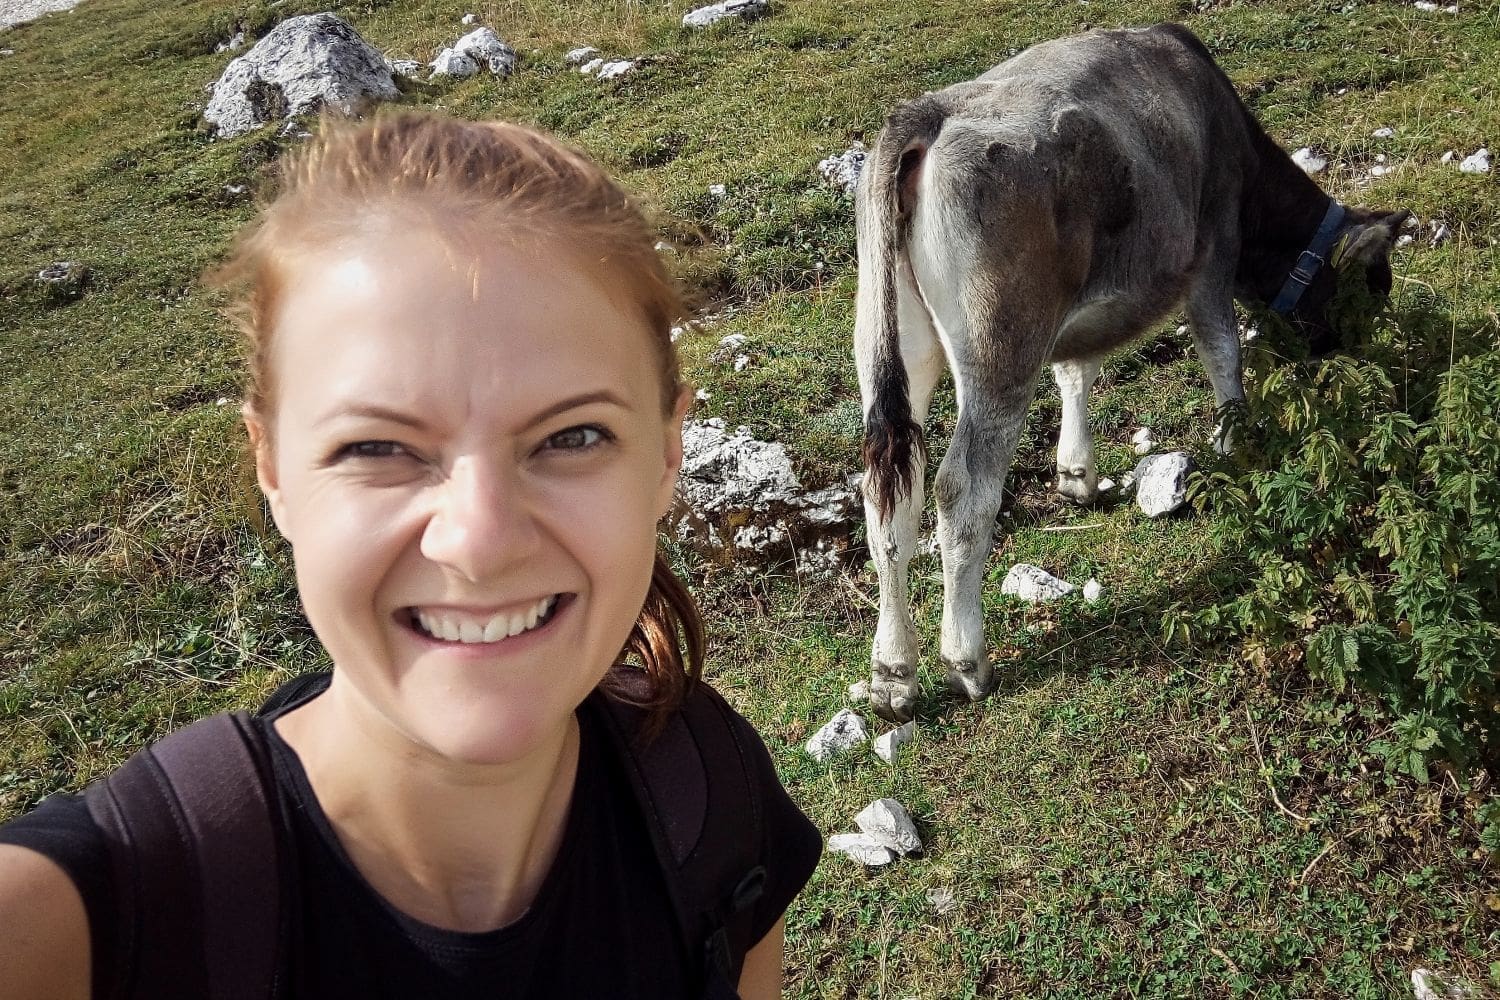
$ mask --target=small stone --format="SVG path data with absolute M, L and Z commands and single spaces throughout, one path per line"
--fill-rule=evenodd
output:
M 239 196 L 248 193 L 248 186 L 243 184 L 231 184 L 224 187 L 224 193 L 231 196 Z
M 0 57 L 9 57 L 15 55 L 15 49 L 6 48 L 4 49 L 0 49 Z
M 477 22 L 477 16 L 471 13 L 464 15 L 461 19 L 461 25 L 471 25 Z
M 1375 162 L 1380 163 L 1385 163 L 1387 159 L 1386 154 L 1382 153 L 1375 156 Z
M 831 156 L 820 161 L 816 168 L 819 176 L 848 195 L 853 195 L 866 160 L 867 151 L 863 143 L 856 142 L 845 153 L 835 156 Z
M 1437 220 L 1432 220 L 1429 225 L 1430 234 L 1428 240 L 1430 246 L 1436 248 L 1449 240 L 1452 234 L 1448 225 Z
M 893 763 L 900 748 L 911 742 L 914 737 L 915 727 L 915 721 L 909 721 L 901 726 L 880 735 L 874 740 L 874 748 L 877 755 L 888 763 Z
M 1187 485 L 1190 474 L 1196 467 L 1191 456 L 1182 452 L 1146 456 L 1134 471 L 1137 482 L 1137 505 L 1148 517 L 1157 518 L 1180 509 L 1187 502 Z
M 432 77 L 446 76 L 456 79 L 472 77 L 480 71 L 479 64 L 469 56 L 453 48 L 444 48 L 430 65 Z
M 1100 493 L 1108 492 L 1114 489 L 1116 484 L 1111 478 L 1106 477 L 1099 479 L 1097 484 L 1097 488 Z
M 744 346 L 748 341 L 748 337 L 740 333 L 731 333 L 721 338 L 718 343 L 720 348 L 726 348 L 732 350 Z
M 598 56 L 601 51 L 591 46 L 582 46 L 568 51 L 564 56 L 564 64 L 571 66 L 579 66 Z
M 1413 5 L 1417 10 L 1425 12 L 1435 12 L 1439 10 L 1439 5 L 1428 0 L 1417 0 Z
M 230 39 L 217 45 L 215 49 L 215 53 L 221 53 L 225 51 L 236 51 L 245 45 L 245 32 L 241 30 L 235 33 Z
M 861 833 L 843 833 L 830 836 L 827 843 L 827 850 L 832 853 L 838 853 L 847 856 L 861 864 L 872 867 L 884 866 L 894 861 L 897 855 L 868 835 Z
M 597 57 L 587 61 L 579 67 L 579 73 L 586 75 L 591 75 L 604 65 L 605 59 Z
M 424 64 L 414 60 L 403 59 L 390 61 L 390 66 L 393 72 L 401 76 L 411 79 L 417 78 L 424 68 Z
M 1410 977 L 1416 1000 L 1464 1000 L 1476 996 L 1475 990 L 1470 986 L 1447 974 L 1419 967 L 1413 970 Z
M 1186 336 L 1189 332 L 1189 326 L 1186 324 L 1180 324 L 1176 329 L 1176 336 L 1181 337 Z
M 922 850 L 922 844 L 917 829 L 904 807 L 896 799 L 882 798 L 870 804 L 856 816 L 855 821 L 860 830 L 882 846 L 901 855 L 909 855 Z
M 1396 241 L 1397 248 L 1409 246 L 1415 242 L 1415 237 L 1411 234 L 1402 234 Z
M 1490 152 L 1487 148 L 1481 148 L 1463 160 L 1460 164 L 1459 168 L 1461 172 L 1479 174 L 1489 173 L 1491 169 Z
M 706 402 L 710 400 L 711 396 L 706 390 L 700 388 L 695 391 L 694 397 L 696 402 Z
M 824 762 L 833 756 L 864 744 L 870 740 L 863 718 L 848 708 L 841 710 L 812 736 L 806 745 L 807 753 L 819 762 Z
M 1444 164 L 1452 163 L 1457 157 L 1457 151 L 1449 150 L 1440 157 L 1440 162 Z
M 708 189 L 709 195 L 715 197 L 724 197 L 728 191 L 725 184 L 712 184 Z
M 851 703 L 858 704 L 867 703 L 870 699 L 870 681 L 866 679 L 857 682 L 849 686 L 848 691 L 848 697 Z
M 1315 153 L 1310 147 L 1301 147 L 1291 154 L 1291 160 L 1308 175 L 1314 175 L 1323 171 L 1328 165 L 1328 159 Z
M 81 264 L 74 262 L 55 262 L 41 269 L 37 274 L 37 279 L 48 284 L 61 285 L 76 282 L 83 276 L 86 270 Z
M 956 908 L 956 899 L 952 889 L 945 887 L 934 887 L 926 893 L 927 900 L 937 914 L 944 917 Z
M 683 16 L 682 23 L 683 27 L 698 28 L 707 27 L 727 19 L 735 18 L 749 20 L 765 15 L 769 10 L 768 0 L 723 0 L 718 3 L 696 9 Z
M 601 80 L 617 79 L 634 70 L 637 64 L 634 60 L 612 60 L 603 63 L 598 69 L 597 78 Z
M 1076 589 L 1073 585 L 1050 574 L 1035 565 L 1017 562 L 1008 572 L 1001 589 L 1002 594 L 1014 596 L 1031 603 L 1043 602 L 1061 598 Z
M 1375 165 L 1370 170 L 1371 177 L 1380 177 L 1394 172 L 1395 168 L 1390 166 L 1380 165 Z
M 1083 585 L 1082 592 L 1085 601 L 1092 603 L 1097 602 L 1102 595 L 1103 587 L 1096 578 L 1091 578 Z
M 664 241 L 659 241 L 654 244 L 653 248 L 656 252 L 664 254 L 674 253 L 675 249 L 671 244 Z
M 751 359 L 749 355 L 741 354 L 734 358 L 733 365 L 734 372 L 743 372 L 751 363 Z
M 1136 484 L 1136 478 L 1134 472 L 1127 472 L 1123 474 L 1119 483 L 1119 489 L 1122 496 L 1127 496 L 1134 491 Z
M 1395 129 L 1388 127 L 1382 127 L 1374 130 L 1371 134 L 1371 138 L 1383 139 L 1390 138 L 1395 135 Z
M 483 27 L 470 32 L 455 43 L 454 50 L 466 56 L 476 64 L 488 68 L 492 75 L 503 77 L 509 76 L 516 68 L 518 58 L 513 48 L 499 38 L 491 28 Z
M 1131 439 L 1135 454 L 1141 456 L 1149 454 L 1156 445 L 1156 440 L 1150 427 L 1143 427 L 1135 431 Z

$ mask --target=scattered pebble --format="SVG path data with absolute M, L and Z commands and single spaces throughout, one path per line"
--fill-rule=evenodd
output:
M 64 284 L 78 279 L 85 272 L 83 266 L 75 262 L 55 262 L 41 269 L 37 274 L 37 279 L 50 284 Z
M 1393 173 L 1396 167 L 1377 164 L 1370 169 L 1370 175 L 1373 177 L 1381 177 Z
M 1371 134 L 1371 137 L 1379 139 L 1392 138 L 1395 134 L 1395 129 L 1388 127 L 1376 128 Z
M 1142 456 L 1149 454 L 1156 444 L 1156 440 L 1150 427 L 1141 427 L 1133 434 L 1131 439 L 1135 455 Z
M 1457 151 L 1449 150 L 1440 157 L 1440 163 L 1447 164 L 1453 162 L 1457 157 Z
M 766 14 L 769 10 L 768 0 L 722 0 L 722 2 L 698 8 L 683 16 L 682 23 L 683 27 L 700 28 L 707 27 L 727 19 L 735 18 L 750 20 Z
M 1409 246 L 1415 242 L 1415 237 L 1411 234 L 1402 234 L 1396 241 L 1395 245 L 1399 248 Z
M 423 68 L 423 64 L 414 60 L 406 60 L 391 60 L 390 65 L 393 72 L 407 78 L 416 78 Z
M 1001 593 L 1034 603 L 1054 600 L 1069 594 L 1076 588 L 1071 584 L 1052 575 L 1039 567 L 1025 563 L 1017 563 L 1010 568 L 1002 584 Z
M 1111 478 L 1105 477 L 1099 480 L 1097 484 L 1097 488 L 1100 493 L 1108 492 L 1114 489 L 1116 484 Z
M 1314 153 L 1310 147 L 1301 147 L 1291 154 L 1291 160 L 1308 175 L 1314 175 L 1323 171 L 1328 165 L 1327 158 Z
M 453 48 L 444 48 L 430 65 L 432 77 L 446 76 L 456 79 L 462 79 L 476 75 L 479 71 L 479 64 L 468 55 Z
M 633 60 L 624 59 L 604 62 L 597 70 L 597 79 L 604 80 L 616 79 L 622 77 L 636 68 L 637 62 Z
M 820 161 L 816 168 L 819 176 L 848 195 L 853 195 L 867 157 L 867 150 L 863 143 L 856 142 L 844 153 L 837 156 L 831 156 Z
M 464 15 L 461 19 L 461 24 L 466 25 L 471 25 L 477 22 L 477 16 L 472 13 Z
M 863 833 L 891 851 L 901 855 L 909 855 L 922 850 L 922 843 L 918 831 L 906 810 L 896 799 L 882 798 L 870 804 L 856 816 L 855 823 Z
M 1187 501 L 1187 482 L 1196 465 L 1191 457 L 1185 451 L 1147 456 L 1137 466 L 1135 477 L 1139 484 L 1137 490 L 1137 506 L 1150 518 L 1160 517 L 1180 509 Z
M 4 49 L 0 49 L 0 57 L 7 57 L 15 55 L 15 49 L 6 48 Z
M 1419 967 L 1413 970 L 1410 977 L 1414 993 L 1415 1000 L 1466 1000 L 1477 995 L 1473 987 L 1447 974 Z
M 847 708 L 839 711 L 811 737 L 806 745 L 807 754 L 822 763 L 837 754 L 857 747 L 869 741 L 868 733 L 863 720 L 858 714 Z
M 708 189 L 709 196 L 718 197 L 725 197 L 727 190 L 726 185 L 722 184 L 713 184 Z
M 951 889 L 946 887 L 934 887 L 926 892 L 926 898 L 937 914 L 943 916 L 953 911 L 956 907 L 956 900 L 955 895 Z
M 749 355 L 741 354 L 735 357 L 733 363 L 733 370 L 736 372 L 743 372 L 751 363 L 751 359 Z
M 843 833 L 831 835 L 828 839 L 826 848 L 829 852 L 843 854 L 861 864 L 871 867 L 877 867 L 887 865 L 896 859 L 897 855 L 868 835 L 861 833 Z
M 248 193 L 248 186 L 243 184 L 231 184 L 224 187 L 224 193 L 233 196 L 239 196 Z
M 219 43 L 215 49 L 215 53 L 221 53 L 225 51 L 236 51 L 243 47 L 246 39 L 244 30 L 239 30 L 228 41 Z
M 1436 248 L 1449 240 L 1452 234 L 1449 225 L 1433 219 L 1429 224 L 1430 235 L 1428 241 L 1430 246 Z
M 900 748 L 911 742 L 914 737 L 915 727 L 915 721 L 909 721 L 901 726 L 880 735 L 874 740 L 874 748 L 877 755 L 888 763 L 894 763 Z
M 1094 603 L 1102 596 L 1103 588 L 1097 579 L 1091 578 L 1083 585 L 1082 592 L 1085 602 Z
M 1488 173 L 1491 169 L 1490 152 L 1487 148 L 1481 148 L 1463 160 L 1459 165 L 1460 172 L 1480 174 Z
M 595 57 L 584 62 L 579 68 L 579 73 L 587 75 L 591 75 L 604 65 L 605 61 L 602 57 Z
M 568 51 L 564 57 L 564 64 L 572 66 L 581 65 L 600 55 L 600 50 L 591 46 L 582 46 Z

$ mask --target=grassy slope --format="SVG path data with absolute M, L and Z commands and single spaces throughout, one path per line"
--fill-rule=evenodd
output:
M 789 916 L 789 995 L 805 997 L 1118 996 L 1398 996 L 1413 965 L 1458 968 L 1483 981 L 1500 955 L 1499 887 L 1467 824 L 1477 791 L 1451 778 L 1418 788 L 1375 770 L 1362 741 L 1380 722 L 1226 646 L 1163 649 L 1158 640 L 1161 611 L 1233 588 L 1201 517 L 1148 525 L 1128 509 L 1069 510 L 1045 489 L 1057 402 L 1044 390 L 1016 463 L 1017 503 L 986 596 L 991 635 L 1009 671 L 1003 689 L 984 706 L 954 705 L 931 689 L 918 744 L 893 771 L 870 756 L 817 766 L 794 751 L 865 669 L 874 581 L 866 570 L 831 588 L 784 577 L 699 582 L 715 641 L 713 676 L 765 732 L 792 790 L 826 833 L 841 832 L 869 799 L 892 794 L 913 809 L 929 845 L 925 857 L 870 874 L 830 857 Z M 145 740 L 212 709 L 246 704 L 320 656 L 296 610 L 285 548 L 252 530 L 233 426 L 236 346 L 195 281 L 252 209 L 223 187 L 254 180 L 279 147 L 270 132 L 214 143 L 195 127 L 204 87 L 230 58 L 211 51 L 240 18 L 256 29 L 311 6 L 129 0 L 92 0 L 81 10 L 0 34 L 0 95 L 0 448 L 0 816 L 99 774 Z M 970 76 L 1024 45 L 1083 27 L 1184 19 L 1202 34 L 1278 138 L 1331 149 L 1339 163 L 1367 164 L 1382 151 L 1402 168 L 1364 191 L 1351 171 L 1334 171 L 1329 185 L 1349 200 L 1443 216 L 1460 237 L 1402 260 L 1405 278 L 1432 286 L 1457 323 L 1492 328 L 1500 283 L 1494 182 L 1437 167 L 1441 153 L 1500 141 L 1496 77 L 1500 13 L 1479 5 L 1454 18 L 1392 3 L 1003 2 L 999 4 L 785 1 L 770 20 L 688 35 L 675 26 L 685 4 L 512 3 L 363 3 L 336 7 L 392 56 L 429 57 L 471 9 L 516 45 L 527 61 L 515 80 L 408 86 L 407 101 L 540 123 L 585 144 L 661 209 L 692 281 L 741 311 L 684 346 L 693 374 L 712 394 L 705 410 L 790 443 L 810 483 L 830 481 L 854 468 L 857 406 L 847 342 L 852 320 L 852 227 L 848 205 L 815 181 L 812 164 L 875 130 L 893 101 Z M 1103 472 L 1127 468 L 1129 431 L 1145 422 L 1170 446 L 1202 447 L 1212 394 L 1171 325 L 1110 363 L 1094 409 Z M 998 599 L 998 576 L 1019 559 L 1109 587 L 1100 605 L 1025 610 Z M 562 50 L 582 43 L 652 59 L 634 76 L 603 86 L 560 68 Z M 29 278 L 48 261 L 86 260 L 93 282 L 77 302 L 50 299 Z M 933 642 L 940 596 L 935 559 L 915 564 L 919 625 Z M 756 364 L 740 375 L 708 359 L 718 335 L 747 333 Z M 951 420 L 951 393 L 933 415 L 935 435 Z M 1062 521 L 1091 528 L 1061 534 L 1040 530 Z M 927 896 L 952 894 L 942 913 Z

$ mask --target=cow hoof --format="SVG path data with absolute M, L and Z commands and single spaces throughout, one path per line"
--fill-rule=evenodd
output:
M 1059 471 L 1056 486 L 1057 491 L 1066 498 L 1076 503 L 1085 505 L 1095 503 L 1098 498 L 1097 475 L 1076 476 L 1066 472 Z
M 915 713 L 918 687 L 914 669 L 910 667 L 893 667 L 883 664 L 877 664 L 872 672 L 870 688 L 870 704 L 877 715 L 892 722 L 903 723 L 913 720 Z
M 946 681 L 949 690 L 972 701 L 982 700 L 992 692 L 995 686 L 994 669 L 988 661 L 949 661 L 945 659 L 944 663 L 947 668 Z

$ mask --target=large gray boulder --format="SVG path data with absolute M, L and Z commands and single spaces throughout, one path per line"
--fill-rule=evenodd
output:
M 371 101 L 394 99 L 400 95 L 383 54 L 364 41 L 351 25 L 330 12 L 292 17 L 280 23 L 246 53 L 232 61 L 214 86 L 204 116 L 224 138 L 240 135 L 271 122 L 314 111 L 326 105 L 351 115 Z
M 811 492 L 803 490 L 783 444 L 756 440 L 744 426 L 730 433 L 721 417 L 703 421 L 688 421 L 684 428 L 684 460 L 679 479 L 679 501 L 671 516 L 677 537 L 714 563 L 768 566 L 795 561 L 800 570 L 823 576 L 835 569 L 862 508 L 858 492 L 852 486 L 835 486 Z

